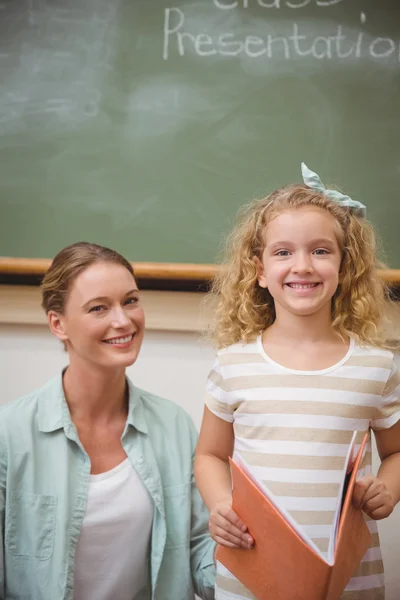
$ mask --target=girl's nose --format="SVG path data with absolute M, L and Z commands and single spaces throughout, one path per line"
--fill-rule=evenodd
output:
M 301 273 L 309 273 L 313 271 L 313 268 L 311 259 L 309 255 L 307 254 L 299 254 L 296 258 L 293 268 L 294 272 Z

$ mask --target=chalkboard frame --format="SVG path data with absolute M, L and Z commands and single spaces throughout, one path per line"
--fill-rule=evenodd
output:
M 203 292 L 208 291 L 210 283 L 216 272 L 219 265 L 207 264 L 167 263 L 156 263 L 132 262 L 136 279 L 140 288 L 144 290 L 183 291 Z M 39 285 L 51 263 L 51 259 L 4 257 L 0 256 L 0 284 L 11 285 Z
M 185 291 L 196 291 L 203 292 L 207 290 L 219 267 L 215 264 L 167 263 L 149 263 L 140 262 L 131 263 L 134 269 L 136 278 L 141 289 L 156 290 Z M 39 285 L 42 278 L 51 264 L 51 259 L 0 257 L 0 284 L 17 285 Z M 400 299 L 400 269 L 385 269 L 377 272 L 395 293 L 395 297 Z

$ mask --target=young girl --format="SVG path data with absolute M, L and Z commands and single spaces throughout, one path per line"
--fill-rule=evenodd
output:
M 254 540 L 232 507 L 231 484 L 228 457 L 238 451 L 253 468 L 254 473 L 277 497 L 278 501 L 305 530 L 322 551 L 326 553 L 344 460 L 353 431 L 358 430 L 358 444 L 364 433 L 373 429 L 382 463 L 376 477 L 371 474 L 371 447 L 369 442 L 362 469 L 362 476 L 355 488 L 353 503 L 364 511 L 372 537 L 371 545 L 340 600 L 382 600 L 384 596 L 383 570 L 376 521 L 389 516 L 400 497 L 400 378 L 393 361 L 393 355 L 377 329 L 388 298 L 383 283 L 377 278 L 374 233 L 365 218 L 365 206 L 338 192 L 325 189 L 318 176 L 302 164 L 304 184 L 288 186 L 247 207 L 229 240 L 227 264 L 217 277 L 213 290 L 217 303 L 214 337 L 220 350 L 207 383 L 206 404 L 195 464 L 197 484 L 210 512 L 210 530 L 214 541 L 229 547 L 251 547 Z M 225 567 L 217 564 L 216 600 L 246 600 L 256 598 Z

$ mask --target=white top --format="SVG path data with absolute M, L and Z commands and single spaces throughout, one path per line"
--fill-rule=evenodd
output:
M 341 361 L 323 370 L 305 371 L 286 368 L 268 357 L 260 337 L 250 344 L 236 344 L 220 350 L 207 384 L 206 404 L 215 415 L 233 424 L 235 439 L 234 449 L 250 466 L 257 480 L 262 482 L 275 496 L 278 504 L 283 507 L 326 556 L 329 546 L 329 537 L 332 530 L 346 455 L 354 431 L 357 431 L 356 444 L 360 443 L 365 432 L 374 429 L 391 428 L 400 418 L 400 376 L 390 352 L 368 347 L 361 347 L 352 341 L 348 351 Z M 376 522 L 368 519 L 368 526 L 372 535 L 371 545 L 359 567 L 348 584 L 340 600 L 378 600 L 384 597 L 383 569 Z M 215 600 L 247 600 L 255 597 L 219 563 Z M 371 473 L 371 446 L 369 442 L 359 475 Z
M 148 584 L 149 571 L 148 561 L 153 513 L 153 506 L 150 496 L 127 458 L 116 467 L 104 473 L 90 476 L 87 505 L 82 527 L 76 550 L 74 600 L 132 600 L 139 591 Z

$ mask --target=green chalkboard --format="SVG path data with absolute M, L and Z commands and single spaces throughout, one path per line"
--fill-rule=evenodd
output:
M 221 242 L 240 204 L 284 184 L 300 180 L 300 161 L 319 172 L 326 183 L 335 184 L 368 206 L 368 214 L 379 230 L 391 268 L 400 267 L 399 227 L 400 223 L 400 2 L 396 0 L 1 0 L 0 11 L 0 256 L 51 257 L 65 244 L 84 239 L 113 246 L 133 261 L 215 263 Z

